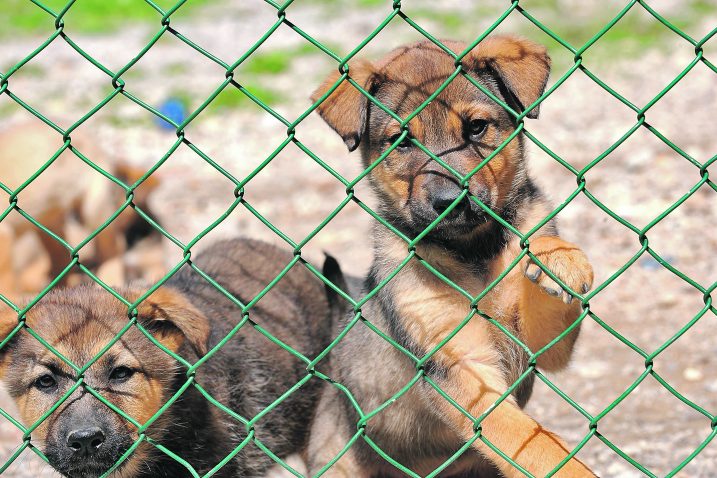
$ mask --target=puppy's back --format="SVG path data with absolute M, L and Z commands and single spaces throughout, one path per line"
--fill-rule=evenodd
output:
M 254 426 L 256 438 L 280 457 L 301 451 L 306 443 L 322 381 L 309 375 L 306 361 L 296 357 L 295 351 L 311 361 L 327 346 L 331 332 L 331 313 L 324 284 L 300 263 L 295 264 L 244 314 L 241 306 L 218 290 L 203 275 L 210 277 L 244 306 L 261 294 L 268 285 L 277 279 L 294 258 L 291 252 L 260 241 L 244 239 L 217 242 L 192 262 L 200 272 L 187 265 L 166 284 L 182 293 L 208 318 L 212 328 L 208 344 L 211 356 L 197 371 L 197 382 L 219 401 L 248 420 L 271 408 Z M 271 462 L 267 455 L 253 444 L 248 444 L 232 464 L 238 468 L 238 476 L 259 476 Z M 225 455 L 247 437 L 245 427 L 212 406 L 210 412 L 218 429 L 230 430 L 225 449 L 218 452 Z M 186 409 L 181 413 L 196 414 L 195 401 L 187 400 L 178 405 Z M 211 350 L 229 334 L 234 334 L 219 349 Z M 293 393 L 277 402 L 286 392 L 293 389 Z M 183 353 L 191 357 L 192 351 L 184 348 Z M 236 326 L 243 322 L 237 331 Z
M 310 356 L 318 354 L 324 347 L 330 334 L 330 325 L 327 296 L 322 282 L 300 263 L 297 263 L 274 284 L 248 312 L 250 322 L 247 327 L 256 324 L 280 340 L 284 341 L 304 354 Z M 294 258 L 291 252 L 262 241 L 249 239 L 233 239 L 216 243 L 198 256 L 194 263 L 199 270 L 215 281 L 245 306 L 263 292 L 266 287 L 276 279 Z M 242 319 L 242 307 L 229 299 L 197 271 L 186 266 L 167 284 L 179 290 L 206 314 L 212 324 L 213 332 L 210 347 L 214 345 Z

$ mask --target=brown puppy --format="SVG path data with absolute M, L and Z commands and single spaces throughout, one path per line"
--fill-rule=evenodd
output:
M 44 452 L 52 466 L 68 478 L 96 478 L 112 467 L 138 439 L 138 425 L 144 425 L 187 381 L 186 368 L 156 346 L 136 327 L 132 327 L 83 374 L 83 385 L 72 391 L 78 373 L 47 349 L 24 328 L 0 350 L 0 375 L 18 406 L 24 423 L 31 426 L 65 394 L 70 394 L 31 434 L 32 442 Z M 196 371 L 196 383 L 218 401 L 249 421 L 307 375 L 306 364 L 259 333 L 252 321 L 309 358 L 325 348 L 330 328 L 327 299 L 322 283 L 300 265 L 291 269 L 249 312 L 250 321 Z M 187 266 L 138 306 L 137 321 L 163 345 L 193 363 L 223 340 L 242 318 L 241 309 Z M 127 307 L 101 288 L 84 286 L 51 292 L 27 313 L 26 325 L 77 366 L 84 367 L 128 322 Z M 211 404 L 196 387 L 191 386 L 144 431 L 147 437 L 180 457 L 203 476 L 230 454 L 248 436 L 245 424 Z M 238 240 L 217 243 L 193 263 L 245 304 L 258 295 L 292 259 L 293 255 L 260 241 Z M 256 438 L 281 459 L 304 450 L 310 419 L 318 397 L 320 380 L 312 379 L 257 421 L 253 428 Z M 111 476 L 120 477 L 191 477 L 189 470 L 144 440 Z M 251 441 L 213 476 L 262 477 L 273 461 Z M 18 326 L 16 313 L 0 313 L 0 343 Z M 136 424 L 127 421 L 88 392 L 84 383 L 131 417 Z M 134 287 L 118 290 L 128 301 L 135 301 L 142 292 Z
M 47 126 L 30 123 L 22 123 L 0 130 L 0 184 L 16 191 L 39 170 L 43 172 L 26 187 L 19 192 L 17 206 L 51 231 L 68 241 L 74 247 L 101 226 L 125 201 L 125 191 L 95 171 L 67 148 L 45 169 L 46 164 L 64 145 L 61 136 Z M 0 293 L 13 298 L 39 291 L 67 267 L 71 260 L 70 252 L 51 236 L 41 231 L 18 212 L 14 211 L 0 220 Z M 125 210 L 79 252 L 82 263 L 93 270 L 120 257 L 142 238 L 148 235 L 160 236 L 136 214 Z M 133 184 L 146 172 L 123 161 L 109 158 L 104 150 L 97 147 L 96 138 L 74 131 L 71 144 L 97 165 L 127 184 Z M 152 215 L 148 203 L 149 195 L 160 183 L 154 174 L 148 178 L 135 191 L 133 203 Z M 70 284 L 85 278 L 75 274 L 73 270 L 63 278 L 63 284 Z M 7 197 L 2 190 L 0 196 L 5 204 L 0 212 L 1 217 L 7 206 Z M 123 265 L 121 275 L 131 272 Z
M 389 277 L 411 253 L 404 240 L 380 225 L 374 229 L 375 259 L 361 291 L 353 291 L 354 297 L 362 297 L 389 278 L 383 288 L 362 307 L 362 316 L 404 348 L 402 352 L 359 321 L 331 353 L 332 378 L 348 388 L 365 414 L 388 402 L 388 406 L 365 423 L 365 436 L 404 466 L 423 476 L 434 471 L 476 435 L 472 419 L 485 413 L 528 367 L 528 354 L 491 323 L 472 311 L 471 300 L 446 284 L 420 261 L 424 260 L 475 298 L 520 254 L 519 238 L 484 212 L 475 200 L 463 199 L 459 180 L 409 140 L 414 137 L 461 175 L 471 172 L 517 128 L 512 117 L 501 107 L 460 75 L 407 125 L 409 134 L 368 176 L 379 201 L 378 214 L 411 239 L 419 234 L 441 214 L 454 207 L 417 246 L 414 257 L 393 277 Z M 572 324 L 579 315 L 580 305 L 526 257 L 478 302 L 476 309 L 497 321 L 537 352 Z M 350 77 L 397 115 L 405 119 L 455 71 L 454 59 L 430 42 L 424 42 L 397 49 L 376 64 L 364 61 L 350 63 Z M 551 64 L 544 47 L 511 36 L 486 38 L 462 60 L 471 76 L 517 111 L 523 111 L 543 94 Z M 526 172 L 523 135 L 518 135 L 468 181 L 468 192 L 522 232 L 527 232 L 552 210 Z M 534 476 L 544 476 L 568 456 L 570 448 L 521 410 L 531 394 L 533 375 L 528 375 L 507 399 L 495 406 L 480 424 L 482 436 Z M 345 80 L 317 109 L 322 118 L 341 135 L 350 151 L 359 148 L 366 168 L 400 138 L 400 124 L 366 98 L 360 91 Z M 359 417 L 355 408 L 335 387 L 328 387 L 322 397 L 310 442 L 309 465 L 312 475 L 334 458 L 357 431 Z M 552 220 L 530 237 L 530 250 L 576 293 L 586 292 L 592 284 L 593 271 L 581 249 L 561 239 Z M 360 478 L 405 476 L 361 438 L 323 476 Z M 440 476 L 525 476 L 479 438 Z M 552 371 L 567 365 L 578 333 L 578 328 L 539 356 L 537 365 Z M 574 478 L 594 475 L 574 457 L 553 476 Z M 396 401 L 390 399 L 418 375 L 417 360 L 431 354 L 422 367 L 429 380 L 420 379 Z M 329 91 L 340 77 L 334 72 L 313 95 L 314 102 Z M 334 334 L 344 329 L 353 312 L 339 319 Z M 455 53 L 466 49 L 465 43 L 446 42 Z M 455 404 L 441 397 L 430 381 L 447 393 Z M 537 118 L 537 107 L 526 116 Z

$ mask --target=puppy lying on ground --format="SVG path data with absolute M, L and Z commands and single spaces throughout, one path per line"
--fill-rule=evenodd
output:
M 218 401 L 246 419 L 253 418 L 307 375 L 306 364 L 267 339 L 248 323 L 196 371 L 196 382 Z M 100 476 L 117 462 L 138 438 L 138 429 L 80 386 L 32 432 L 32 442 L 46 454 L 51 465 L 66 477 L 85 478 Z M 157 341 L 193 364 L 222 340 L 242 318 L 240 309 L 187 266 L 138 306 L 137 320 Z M 84 382 L 140 424 L 144 424 L 187 382 L 186 369 L 150 341 L 133 326 L 84 373 Z M 26 324 L 78 367 L 86 365 L 127 323 L 127 307 L 108 293 L 96 287 L 83 286 L 51 292 L 27 313 Z M 213 405 L 192 385 L 179 398 L 145 430 L 146 436 L 187 462 L 201 475 L 207 473 L 248 437 L 245 425 Z M 300 265 L 291 269 L 248 313 L 251 320 L 308 358 L 317 355 L 326 345 L 330 328 L 327 297 L 322 283 Z M 22 330 L 0 350 L 0 373 L 27 426 L 34 423 L 76 383 L 77 374 L 26 331 Z M 238 240 L 217 243 L 193 263 L 246 305 L 268 285 L 294 256 L 260 241 Z M 282 458 L 303 450 L 321 382 L 313 378 L 256 422 L 253 434 L 272 452 Z M 191 476 L 185 467 L 154 446 L 144 442 L 117 468 L 116 477 L 178 477 Z M 274 462 L 251 441 L 213 476 L 225 477 L 261 477 Z M 0 314 L 0 343 L 17 326 L 17 316 L 7 312 Z M 128 301 L 134 301 L 142 292 L 132 287 L 118 290 Z
M 409 136 L 370 172 L 369 179 L 379 201 L 378 214 L 409 238 L 414 238 L 450 207 L 454 207 L 417 246 L 416 255 L 391 279 L 393 273 L 410 254 L 406 242 L 382 226 L 374 227 L 374 261 L 361 290 L 352 295 L 361 298 L 383 281 L 390 279 L 362 309 L 363 316 L 405 349 L 398 349 L 358 322 L 331 353 L 332 378 L 348 388 L 365 414 L 386 403 L 417 375 L 417 359 L 433 354 L 422 366 L 425 375 L 455 401 L 453 405 L 422 378 L 410 390 L 367 421 L 364 434 L 397 462 L 423 476 L 436 470 L 476 434 L 471 417 L 481 417 L 528 367 L 528 355 L 499 329 L 477 314 L 471 317 L 471 301 L 425 267 L 420 258 L 475 297 L 500 275 L 520 252 L 519 239 L 467 197 L 459 201 L 463 190 L 457 178 L 410 141 L 414 137 L 461 175 L 471 172 L 515 130 L 516 125 L 509 113 L 460 75 L 408 124 Z M 581 311 L 578 302 L 526 258 L 477 303 L 476 309 L 498 321 L 534 351 L 540 350 L 575 321 Z M 397 49 L 375 64 L 363 60 L 350 64 L 350 77 L 401 118 L 406 118 L 455 71 L 454 59 L 430 42 L 424 42 Z M 462 60 L 465 68 L 482 85 L 518 112 L 535 102 L 544 91 L 551 63 L 544 47 L 511 36 L 485 39 Z M 523 233 L 531 229 L 552 210 L 526 171 L 523 135 L 518 135 L 469 180 L 467 191 Z M 480 423 L 482 436 L 534 476 L 544 476 L 568 456 L 569 447 L 521 410 L 532 392 L 532 373 Z M 364 167 L 371 166 L 388 147 L 400 140 L 400 125 L 345 80 L 318 108 L 319 114 L 344 140 L 350 151 L 360 149 Z M 356 431 L 359 417 L 354 407 L 336 387 L 325 388 L 310 439 L 309 466 L 312 476 L 339 453 Z M 592 285 L 593 271 L 581 249 L 561 239 L 552 220 L 530 237 L 530 250 L 573 291 L 584 294 Z M 364 478 L 405 476 L 361 438 L 322 476 Z M 479 438 L 439 476 L 525 476 Z M 578 332 L 577 328 L 538 357 L 538 367 L 556 371 L 568 364 Z M 570 478 L 594 476 L 581 462 L 572 457 L 554 476 Z M 327 93 L 340 77 L 334 72 L 313 95 L 314 101 Z M 353 311 L 338 322 L 333 334 L 343 331 Z M 455 53 L 465 50 L 466 44 L 446 42 Z M 537 118 L 537 107 L 527 117 Z M 338 270 L 333 277 L 341 282 Z

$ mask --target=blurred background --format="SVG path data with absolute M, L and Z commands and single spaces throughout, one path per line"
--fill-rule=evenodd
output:
M 135 193 L 135 204 L 184 245 L 225 214 L 235 200 L 235 185 L 209 162 L 213 162 L 240 181 L 262 164 L 287 139 L 287 127 L 230 84 L 183 131 L 196 150 L 178 142 L 175 128 L 120 94 L 113 98 L 72 132 L 72 145 L 98 167 L 131 184 L 173 151 Z M 700 170 L 643 126 L 586 174 L 587 189 L 606 206 L 638 228 L 643 228 L 701 181 Z M 695 59 L 694 47 L 637 4 L 582 56 L 582 65 L 638 108 L 647 104 Z M 591 309 L 602 321 L 646 352 L 651 354 L 704 309 L 703 293 L 645 254 L 591 301 Z M 667 475 L 713 433 L 709 422 L 649 376 L 598 423 L 600 433 L 657 477 Z M 553 152 L 579 170 L 599 156 L 637 123 L 637 115 L 578 69 L 542 104 L 540 120 L 527 120 L 527 129 Z M 125 203 L 125 190 L 66 150 L 40 176 L 17 195 L 17 206 L 75 247 Z M 293 143 L 287 144 L 245 187 L 245 201 L 296 243 L 312 231 L 345 199 L 345 187 Z M 66 130 L 113 93 L 112 79 L 58 37 L 8 78 L 8 92 Z M 338 63 L 283 23 L 234 73 L 235 81 L 290 122 L 307 110 L 311 92 Z M 225 81 L 225 69 L 166 31 L 140 60 L 121 75 L 127 93 L 181 123 Z M 64 18 L 64 32 L 78 47 L 114 73 L 130 62 L 161 29 L 161 16 L 143 0 L 78 0 Z M 81 262 L 110 285 L 133 280 L 156 281 L 183 258 L 181 248 L 152 228 L 131 207 L 79 251 Z M 645 371 L 644 358 L 587 317 L 571 368 L 548 378 L 594 416 L 618 399 Z M 171 16 L 171 28 L 228 65 L 234 63 L 277 22 L 277 9 L 262 0 L 190 0 Z M 706 288 L 717 282 L 717 193 L 705 184 L 647 233 L 650 247 L 675 268 Z M 647 123 L 701 164 L 716 156 L 717 74 L 700 62 L 645 114 Z M 0 223 L 0 293 L 14 302 L 37 293 L 71 262 L 69 253 L 15 210 Z M 709 311 L 654 360 L 654 370 L 682 394 L 711 413 L 717 413 L 717 331 L 714 314 Z M 350 52 L 392 12 L 391 0 L 296 0 L 286 10 L 286 19 L 342 57 Z M 597 285 L 606 281 L 642 248 L 637 235 L 580 194 L 557 216 L 563 238 L 583 246 L 594 265 Z M 0 181 L 12 191 L 21 186 L 63 146 L 62 136 L 24 109 L 6 93 L 0 95 Z M 472 41 L 504 13 L 510 1 L 405 0 L 401 11 L 437 38 Z M 363 274 L 372 256 L 369 232 L 373 219 L 351 202 L 303 248 L 305 258 L 320 265 L 324 250 L 338 258 L 346 272 Z M 520 7 L 578 49 L 622 10 L 628 1 L 522 0 Z M 27 0 L 6 0 L 0 16 L 0 73 L 5 74 L 55 32 L 54 18 Z M 296 127 L 297 139 L 349 181 L 360 173 L 358 152 L 350 156 L 339 138 L 313 113 Z M 587 419 L 538 380 L 528 411 L 575 446 L 589 431 Z M 645 3 L 693 38 L 700 40 L 717 26 L 717 3 L 713 0 L 654 0 Z M 574 174 L 528 141 L 531 174 L 558 205 L 577 188 Z M 553 61 L 550 86 L 573 66 L 575 55 L 514 10 L 495 32 L 518 34 L 547 45 Z M 218 238 L 244 235 L 287 244 L 241 204 L 191 250 L 198 251 Z M 646 476 L 595 437 L 577 455 L 603 477 Z M 422 39 L 422 35 L 397 16 L 357 56 L 375 59 L 402 44 Z M 711 442 L 676 476 L 707 477 L 717 475 L 717 443 Z M 52 470 L 27 449 L 2 475 L 10 477 L 54 476 Z M 0 415 L 0 467 L 22 443 L 22 434 Z M 705 58 L 717 60 L 717 36 L 703 46 Z M 364 180 L 355 189 L 360 200 L 375 204 Z M 18 416 L 4 391 L 0 390 L 0 408 Z M 70 284 L 88 280 L 76 267 L 65 279 Z M 47 0 L 44 4 L 59 12 L 65 1 Z M 8 204 L 10 194 L 0 189 L 0 204 Z M 164 9 L 174 2 L 156 1 Z

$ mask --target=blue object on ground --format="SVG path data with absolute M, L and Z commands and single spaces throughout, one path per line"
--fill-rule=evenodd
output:
M 179 125 L 186 117 L 186 110 L 183 102 L 175 98 L 169 98 L 162 103 L 158 108 L 161 113 Z M 170 130 L 174 130 L 175 126 L 159 117 L 155 117 L 155 121 L 158 126 L 164 129 Z

